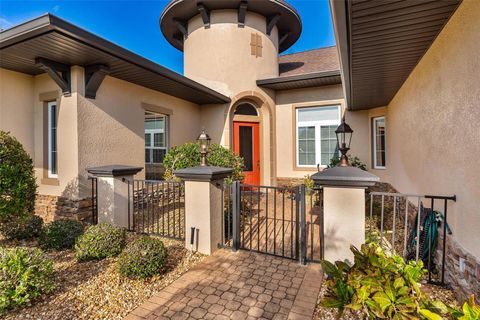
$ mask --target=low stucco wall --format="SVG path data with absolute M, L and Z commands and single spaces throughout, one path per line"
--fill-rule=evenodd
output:
M 451 195 L 456 194 L 458 198 L 457 202 L 449 207 L 449 223 L 453 231 L 453 236 L 460 245 L 477 257 L 480 257 L 480 230 L 480 170 L 478 166 L 480 155 L 480 132 L 478 125 L 480 118 L 480 87 L 478 79 L 480 72 L 480 19 L 480 1 L 465 0 L 458 9 L 386 109 L 373 109 L 368 114 L 382 114 L 386 115 L 387 166 L 386 170 L 374 170 L 376 174 L 402 192 L 426 194 Z
M 32 104 L 33 98 L 33 92 L 34 80 L 33 76 L 12 71 L 0 68 L 0 130 L 9 132 L 19 140 L 30 155 L 34 155 L 34 129 L 33 113 L 34 109 Z

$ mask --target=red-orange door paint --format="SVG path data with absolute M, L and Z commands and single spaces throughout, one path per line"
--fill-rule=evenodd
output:
M 244 159 L 244 179 L 243 183 L 247 184 L 260 185 L 260 152 L 259 129 L 259 123 L 245 122 L 235 122 L 232 124 L 234 125 L 233 138 L 233 149 L 236 154 L 242 156 Z

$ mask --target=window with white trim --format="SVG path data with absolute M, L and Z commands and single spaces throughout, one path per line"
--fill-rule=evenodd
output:
M 375 169 L 386 169 L 386 134 L 385 117 L 374 117 L 373 120 L 372 130 L 373 138 L 373 165 Z
M 48 125 L 47 129 L 48 137 L 48 178 L 57 178 L 58 176 L 57 161 L 58 163 L 57 150 L 57 106 L 55 101 L 51 101 L 53 102 L 48 102 L 47 106 L 48 114 Z
M 168 117 L 165 115 L 158 114 L 151 112 L 145 112 L 145 126 L 144 124 L 145 132 L 145 163 L 152 164 L 161 164 L 166 153 L 168 148 Z
M 297 167 L 306 167 L 327 166 L 332 158 L 339 155 L 335 131 L 340 123 L 340 106 L 328 106 L 301 108 L 296 108 L 296 130 L 297 134 L 296 149 L 296 163 Z

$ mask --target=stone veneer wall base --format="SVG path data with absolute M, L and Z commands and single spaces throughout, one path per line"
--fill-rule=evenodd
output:
M 451 286 L 459 303 L 462 303 L 469 298 L 471 294 L 474 294 L 477 301 L 480 301 L 480 259 L 474 256 L 467 251 L 450 236 L 447 236 L 446 246 L 445 279 L 446 283 Z M 443 241 L 440 234 L 439 241 L 439 245 L 435 261 L 442 262 L 442 253 Z M 462 258 L 464 262 L 464 271 L 460 271 L 460 261 Z M 440 263 L 436 264 L 441 267 Z
M 56 220 L 69 219 L 81 221 L 87 221 L 91 219 L 92 213 L 92 198 L 76 199 L 69 199 L 65 197 L 48 195 L 37 195 L 35 206 L 35 214 L 43 218 L 45 222 L 50 222 Z

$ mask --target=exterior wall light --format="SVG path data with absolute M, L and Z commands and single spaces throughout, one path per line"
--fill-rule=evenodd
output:
M 350 147 L 353 131 L 347 123 L 345 123 L 345 118 L 343 118 L 341 123 L 335 131 L 338 145 L 341 153 L 340 164 L 338 165 L 344 167 L 349 166 L 348 160 L 347 153 L 350 149 Z
M 207 133 L 203 129 L 202 132 L 198 137 L 197 140 L 199 144 L 200 148 L 200 152 L 201 158 L 200 166 L 207 166 L 207 157 L 211 140 L 211 139 Z

